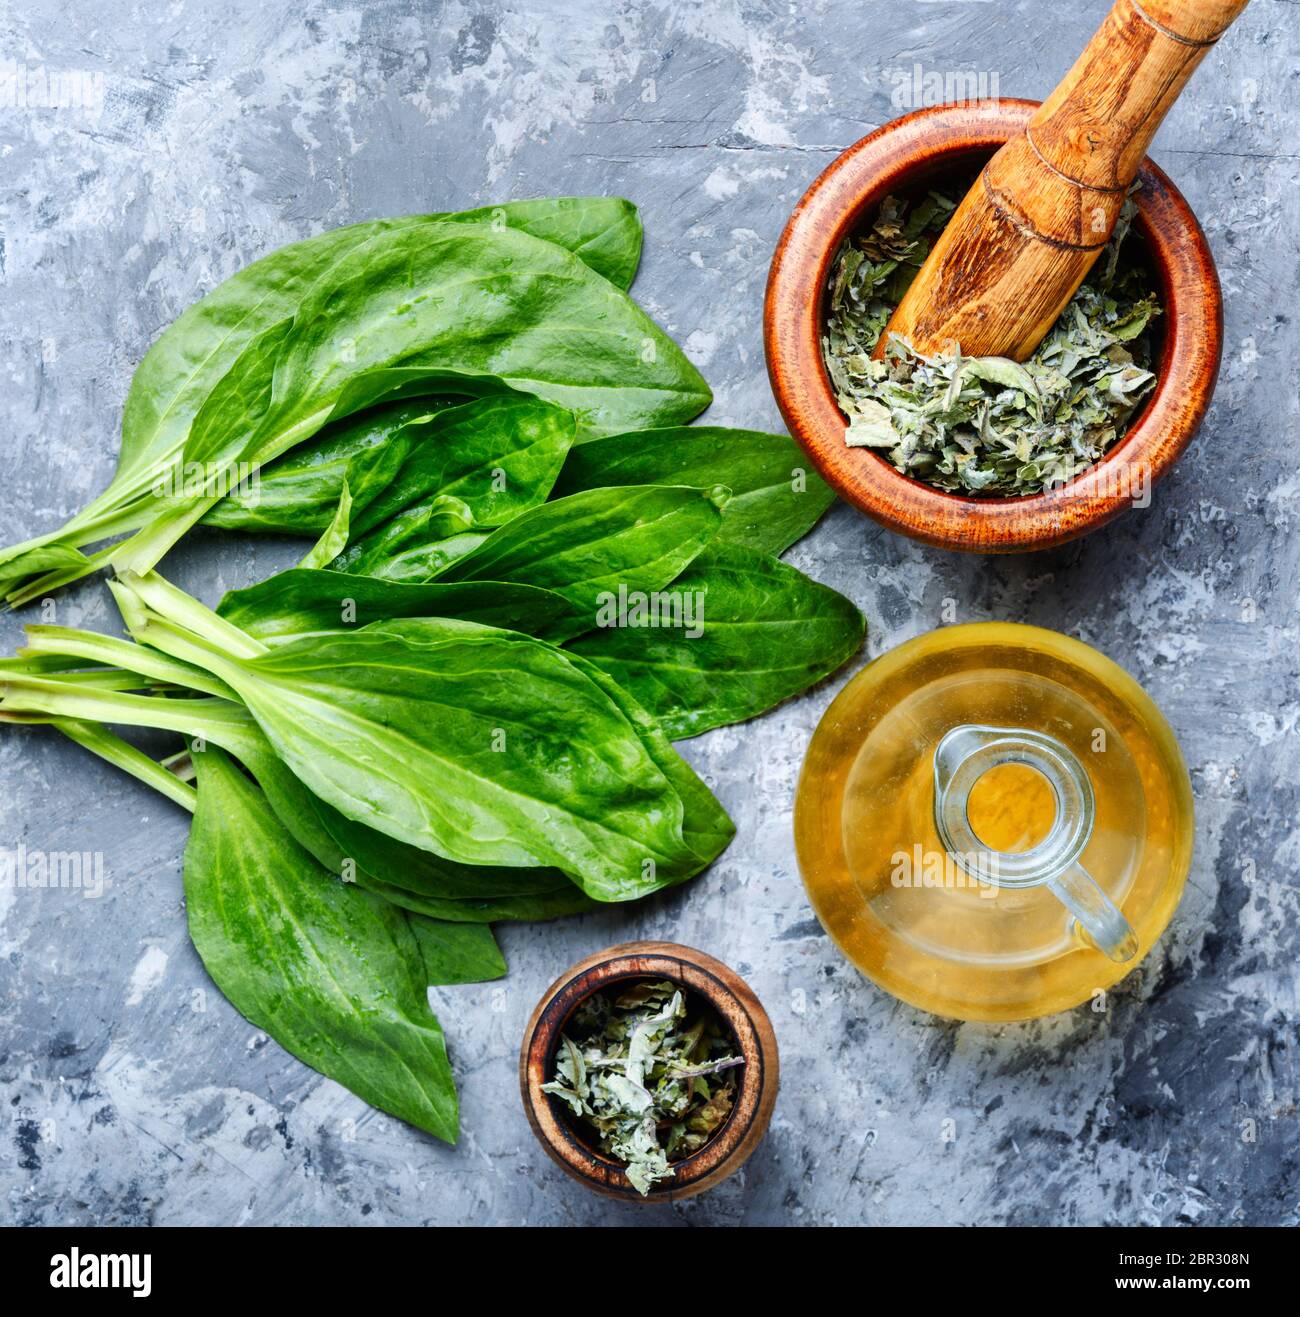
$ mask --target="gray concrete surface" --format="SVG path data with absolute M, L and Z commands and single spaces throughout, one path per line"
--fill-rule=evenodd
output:
M 1298 1155 L 1297 582 L 1300 578 L 1297 357 L 1300 8 L 1283 0 L 1256 0 L 1184 94 L 1153 150 L 1201 216 L 1222 271 L 1227 318 L 1225 366 L 1209 423 L 1149 509 L 1062 551 L 995 561 L 955 557 L 902 541 L 840 506 L 791 558 L 855 599 L 869 616 L 871 655 L 938 625 L 947 599 L 960 619 L 1017 618 L 1075 633 L 1124 663 L 1159 701 L 1180 736 L 1197 790 L 1197 853 L 1186 896 L 1167 936 L 1099 1017 L 1085 1011 L 1016 1027 L 954 1026 L 895 1003 L 844 963 L 810 915 L 791 852 L 790 801 L 805 742 L 843 676 L 756 723 L 707 735 L 686 749 L 739 822 L 739 840 L 710 873 L 674 897 L 596 917 L 502 930 L 512 972 L 502 984 L 439 991 L 463 1094 L 465 1137 L 454 1151 L 375 1113 L 256 1034 L 213 990 L 186 938 L 179 871 L 187 818 L 148 791 L 40 730 L 0 736 L 0 846 L 102 851 L 110 886 L 99 901 L 68 891 L 0 891 L 0 1221 L 24 1223 L 1291 1223 L 1300 1220 Z M 620 192 L 642 207 L 648 241 L 636 295 L 699 363 L 718 394 L 709 420 L 776 428 L 762 357 L 758 312 L 771 248 L 792 205 L 838 150 L 897 114 L 895 70 L 987 72 L 1003 95 L 1045 95 L 1108 8 L 1104 0 L 1049 6 L 1027 0 L 724 0 L 718 3 L 434 3 L 430 0 L 183 0 L 164 6 L 4 0 L 0 14 L 0 70 L 88 75 L 90 107 L 0 107 L 0 522 L 6 543 L 54 524 L 101 488 L 112 470 L 120 408 L 132 369 L 160 328 L 218 280 L 276 245 L 359 218 L 555 193 Z M 521 1027 L 538 994 L 560 969 L 589 950 L 629 937 L 670 937 L 711 950 L 747 975 L 771 1012 L 783 1047 L 784 1088 L 771 1133 L 741 1177 L 675 1210 L 611 1206 L 563 1180 L 539 1152 L 520 1112 L 514 1071 Z M 168 562 L 169 573 L 207 600 L 285 565 L 301 546 L 196 534 Z M 110 626 L 107 592 L 96 582 L 57 600 L 59 622 Z M 0 619 L 6 651 L 36 610 Z

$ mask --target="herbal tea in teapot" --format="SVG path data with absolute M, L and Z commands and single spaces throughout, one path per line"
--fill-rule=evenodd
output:
M 1188 777 L 1175 737 L 1154 703 L 1122 669 L 1094 650 L 1068 637 L 1030 626 L 990 623 L 945 628 L 908 642 L 864 668 L 834 701 L 811 740 L 794 809 L 796 841 L 803 879 L 820 920 L 854 963 L 883 988 L 913 1005 L 950 1017 L 981 1020 L 1028 1019 L 1073 1007 L 1126 975 L 1162 934 L 1181 896 L 1191 859 L 1193 815 Z

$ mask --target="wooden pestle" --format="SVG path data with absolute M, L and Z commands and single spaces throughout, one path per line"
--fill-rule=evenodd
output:
M 959 346 L 966 356 L 1001 355 L 1024 361 L 1045 337 L 1110 239 L 1127 193 L 1156 130 L 1205 54 L 1243 10 L 1249 0 L 1118 0 L 1075 65 L 1031 119 L 1025 132 L 1010 140 L 990 160 L 944 230 L 889 323 L 874 355 L 882 356 L 892 333 L 906 338 L 918 352 L 929 355 Z

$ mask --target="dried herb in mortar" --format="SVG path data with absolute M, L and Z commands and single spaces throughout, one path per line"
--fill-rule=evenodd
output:
M 1153 388 L 1151 324 L 1161 311 L 1148 269 L 1119 256 L 1137 207 L 1129 197 L 1108 247 L 1039 348 L 1023 365 L 1002 357 L 968 358 L 956 353 L 922 357 L 900 339 L 892 339 L 883 362 L 870 357 L 886 324 L 955 208 L 953 201 L 933 192 L 913 208 L 894 196 L 885 199 L 869 231 L 845 242 L 832 267 L 823 354 L 840 406 L 849 420 L 845 442 L 882 451 L 899 471 L 940 489 L 963 494 L 1018 495 L 1036 493 L 1067 482 L 1097 462 L 1125 432 L 1138 403 Z
M 565 1103 L 574 1115 L 594 1131 L 600 1151 L 625 1163 L 629 1179 L 642 1195 L 675 1173 L 671 1164 L 700 1150 L 723 1125 L 734 1106 L 737 1090 L 736 1070 L 744 1060 L 732 1052 L 735 1043 L 712 1008 L 670 981 L 643 981 L 615 993 L 598 992 L 579 1005 L 557 1052 L 556 1078 L 542 1089 Z

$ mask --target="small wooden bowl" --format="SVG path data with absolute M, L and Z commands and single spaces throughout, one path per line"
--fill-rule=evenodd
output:
M 922 109 L 882 127 L 839 156 L 806 192 L 785 228 L 770 268 L 765 309 L 765 348 L 771 385 L 788 428 L 838 495 L 891 529 L 936 546 L 985 553 L 1009 553 L 1051 547 L 1090 532 L 1117 516 L 1166 472 L 1187 445 L 1206 414 L 1218 372 L 1223 333 L 1220 285 L 1210 250 L 1190 207 L 1162 170 L 1148 160 L 1142 165 L 1136 229 L 1144 238 L 1161 294 L 1163 342 L 1155 389 L 1125 435 L 1094 468 L 1064 486 L 1033 496 L 977 498 L 946 493 L 899 473 L 882 455 L 844 443 L 845 423 L 820 355 L 828 271 L 843 241 L 861 227 L 883 197 L 977 171 L 999 146 L 1024 127 L 1038 103 L 1019 99 Z
M 673 943 L 633 942 L 610 948 L 579 961 L 556 980 L 541 999 L 525 1029 L 520 1058 L 520 1085 L 525 1112 L 535 1133 L 550 1157 L 571 1176 L 598 1193 L 634 1202 L 672 1202 L 689 1198 L 720 1183 L 743 1165 L 768 1129 L 777 1094 L 779 1078 L 778 1048 L 770 1020 L 750 988 L 735 972 L 706 953 Z M 642 1196 L 629 1181 L 621 1164 L 604 1156 L 580 1137 L 577 1126 L 540 1087 L 555 1076 L 555 1055 L 563 1032 L 576 1007 L 593 993 L 617 983 L 650 978 L 672 979 L 705 999 L 731 1029 L 744 1060 L 736 1104 L 726 1123 L 701 1150 L 673 1164 L 677 1175 Z

